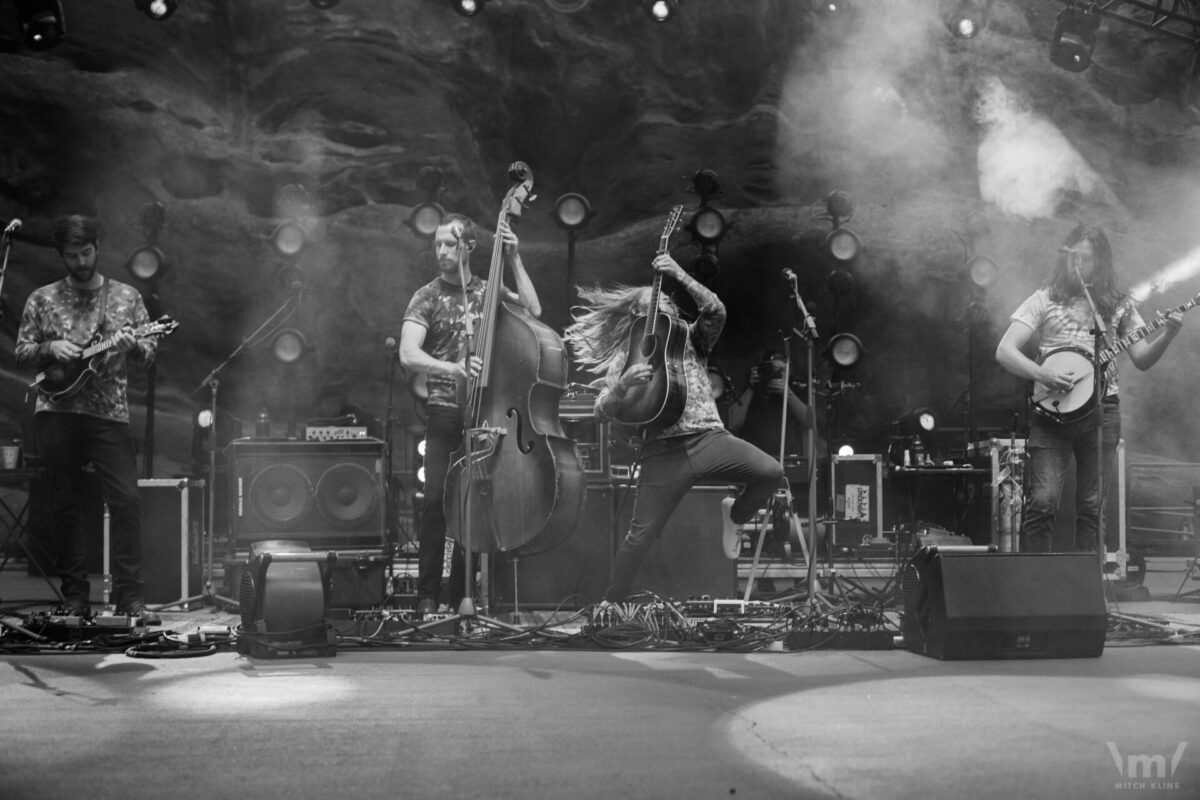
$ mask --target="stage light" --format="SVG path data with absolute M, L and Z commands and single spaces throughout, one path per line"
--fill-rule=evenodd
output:
M 292 220 L 280 224 L 272 234 L 272 241 L 275 248 L 281 255 L 293 256 L 302 250 L 307 240 L 306 234 L 301 226 Z
M 717 242 L 724 236 L 726 229 L 726 221 L 723 215 L 717 209 L 710 206 L 704 205 L 690 219 L 688 227 L 696 239 L 706 242 Z
M 836 269 L 831 272 L 827 278 L 827 284 L 830 292 L 836 297 L 844 297 L 850 294 L 854 288 L 854 278 L 848 269 Z
M 680 0 L 642 0 L 642 7 L 645 13 L 654 21 L 660 23 L 669 21 L 674 18 L 679 10 Z
M 60 0 L 16 0 L 15 4 L 18 26 L 26 46 L 33 50 L 47 50 L 59 44 L 66 35 L 65 17 Z
M 693 260 L 690 272 L 703 284 L 707 284 L 717 277 L 720 271 L 720 264 L 718 256 L 711 245 L 705 245 L 700 254 Z
M 1096 36 L 1101 23 L 1100 15 L 1088 7 L 1069 6 L 1062 9 L 1057 16 L 1050 54 L 1051 61 L 1057 66 L 1070 72 L 1083 72 L 1089 68 L 1096 41 Z
M 340 0 L 309 0 L 310 4 L 319 9 L 326 10 L 333 8 L 339 4 Z
M 293 364 L 303 358 L 310 348 L 306 337 L 299 331 L 295 329 L 285 329 L 278 332 L 271 341 L 271 354 L 282 364 Z
M 833 220 L 836 228 L 842 221 L 849 220 L 854 215 L 855 206 L 852 197 L 844 191 L 835 190 L 826 197 L 824 202 L 827 215 Z
M 973 38 L 981 32 L 985 26 L 991 8 L 992 0 L 949 0 L 943 3 L 943 20 L 948 29 L 955 37 L 966 39 Z
M 999 269 L 995 262 L 986 256 L 973 256 L 966 264 L 966 270 L 972 282 L 980 288 L 987 288 L 995 282 L 999 274 Z
M 438 203 L 427 202 L 416 205 L 405 222 L 408 227 L 417 235 L 423 237 L 433 237 L 436 231 L 445 215 L 443 208 Z
M 477 16 L 482 10 L 487 0 L 450 0 L 451 6 L 455 12 L 463 16 L 470 17 Z
M 837 261 L 846 262 L 852 261 L 857 255 L 860 249 L 860 243 L 857 235 L 847 228 L 835 228 L 826 238 L 825 245 L 827 250 Z
M 132 252 L 125 264 L 125 268 L 134 278 L 145 281 L 154 281 L 160 278 L 166 272 L 167 266 L 164 254 L 158 248 L 148 245 L 143 245 Z
M 843 444 L 838 447 L 838 456 L 845 457 L 854 455 L 855 451 L 853 446 L 849 444 Z
M 178 10 L 178 0 L 134 0 L 134 7 L 152 20 L 159 21 L 164 20 L 172 16 Z
M 846 333 L 840 333 L 832 336 L 827 345 L 826 352 L 830 360 L 840 367 L 847 367 L 854 366 L 865 352 L 861 342 L 856 336 Z
M 576 193 L 566 193 L 558 198 L 555 205 L 555 217 L 558 224 L 568 230 L 577 230 L 583 228 L 588 222 L 593 214 L 589 201 L 583 195 Z

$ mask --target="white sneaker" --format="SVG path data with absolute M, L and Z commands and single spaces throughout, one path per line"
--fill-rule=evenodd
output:
M 733 522 L 731 518 L 731 511 L 735 498 L 731 496 L 721 499 L 721 512 L 723 529 L 722 536 L 722 544 L 725 557 L 730 560 L 735 560 L 739 557 L 741 549 L 741 527 Z

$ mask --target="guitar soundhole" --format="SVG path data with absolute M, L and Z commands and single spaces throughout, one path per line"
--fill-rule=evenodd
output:
M 644 359 L 648 361 L 653 357 L 657 349 L 658 341 L 656 338 L 650 337 L 652 338 L 643 339 L 641 343 L 641 354 Z

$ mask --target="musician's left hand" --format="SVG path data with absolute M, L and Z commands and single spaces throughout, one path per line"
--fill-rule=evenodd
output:
M 1178 333 L 1182 326 L 1183 318 L 1182 312 L 1174 311 L 1163 319 L 1160 312 L 1160 317 L 1163 321 L 1165 331 L 1164 335 L 1173 337 Z
M 129 329 L 123 329 L 114 336 L 114 345 L 117 350 L 122 353 L 126 353 L 137 347 L 137 340 Z
M 687 272 L 668 254 L 664 253 L 656 256 L 652 264 L 655 270 L 665 275 L 669 275 L 680 281 L 687 277 Z
M 504 254 L 511 259 L 515 256 L 518 250 L 519 242 L 518 238 L 512 229 L 507 219 L 502 219 L 499 223 L 496 235 L 502 240 Z

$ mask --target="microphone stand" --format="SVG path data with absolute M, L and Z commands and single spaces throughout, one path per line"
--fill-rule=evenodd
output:
M 397 510 L 394 497 L 393 456 L 393 441 L 394 386 L 396 367 L 398 360 L 398 342 L 389 336 L 385 341 L 385 345 L 388 349 L 388 390 L 384 424 L 385 480 L 385 491 L 384 504 L 386 521 L 385 532 L 387 540 L 386 553 L 388 560 L 388 591 L 383 603 L 385 606 L 395 595 L 395 558 L 398 547 L 398 539 Z
M 807 574 L 806 581 L 808 599 L 810 607 L 816 608 L 818 598 L 816 579 L 817 542 L 816 535 L 817 499 L 815 442 L 816 426 L 814 411 L 815 395 L 814 365 L 815 355 L 815 342 L 818 337 L 815 321 L 807 309 L 798 289 L 795 274 L 790 271 L 784 272 L 791 284 L 791 296 L 803 321 L 802 331 L 798 331 L 806 343 L 806 399 L 809 417 L 809 433 L 805 438 L 805 454 L 808 461 L 808 539 L 806 557 Z M 790 387 L 785 374 L 784 417 L 786 421 L 787 398 Z M 781 451 L 783 435 L 781 431 Z
M 207 385 L 210 391 L 210 409 L 212 420 L 212 429 L 209 446 L 209 479 L 207 483 L 207 523 L 204 538 L 205 563 L 204 590 L 201 595 L 170 604 L 172 606 L 182 605 L 186 608 L 193 601 L 212 600 L 215 604 L 238 608 L 240 601 L 218 595 L 214 592 L 212 578 L 213 574 L 215 509 L 215 492 L 217 451 L 219 374 L 236 358 L 248 348 L 261 342 L 264 335 L 274 325 L 282 325 L 295 312 L 299 298 L 292 296 L 287 299 L 249 336 L 243 339 L 241 343 L 192 390 L 188 397 L 194 396 Z
M 1107 560 L 1104 525 L 1105 497 L 1103 430 L 1103 391 L 1102 382 L 1104 368 L 1101 363 L 1101 352 L 1107 341 L 1107 328 L 1097 308 L 1080 270 L 1078 260 L 1072 252 L 1068 254 L 1080 284 L 1081 290 L 1090 308 L 1093 319 L 1093 375 L 1092 398 L 1095 416 L 1095 443 L 1097 462 L 1097 487 L 1098 503 L 1096 527 L 1096 545 L 1098 562 L 1102 576 Z

